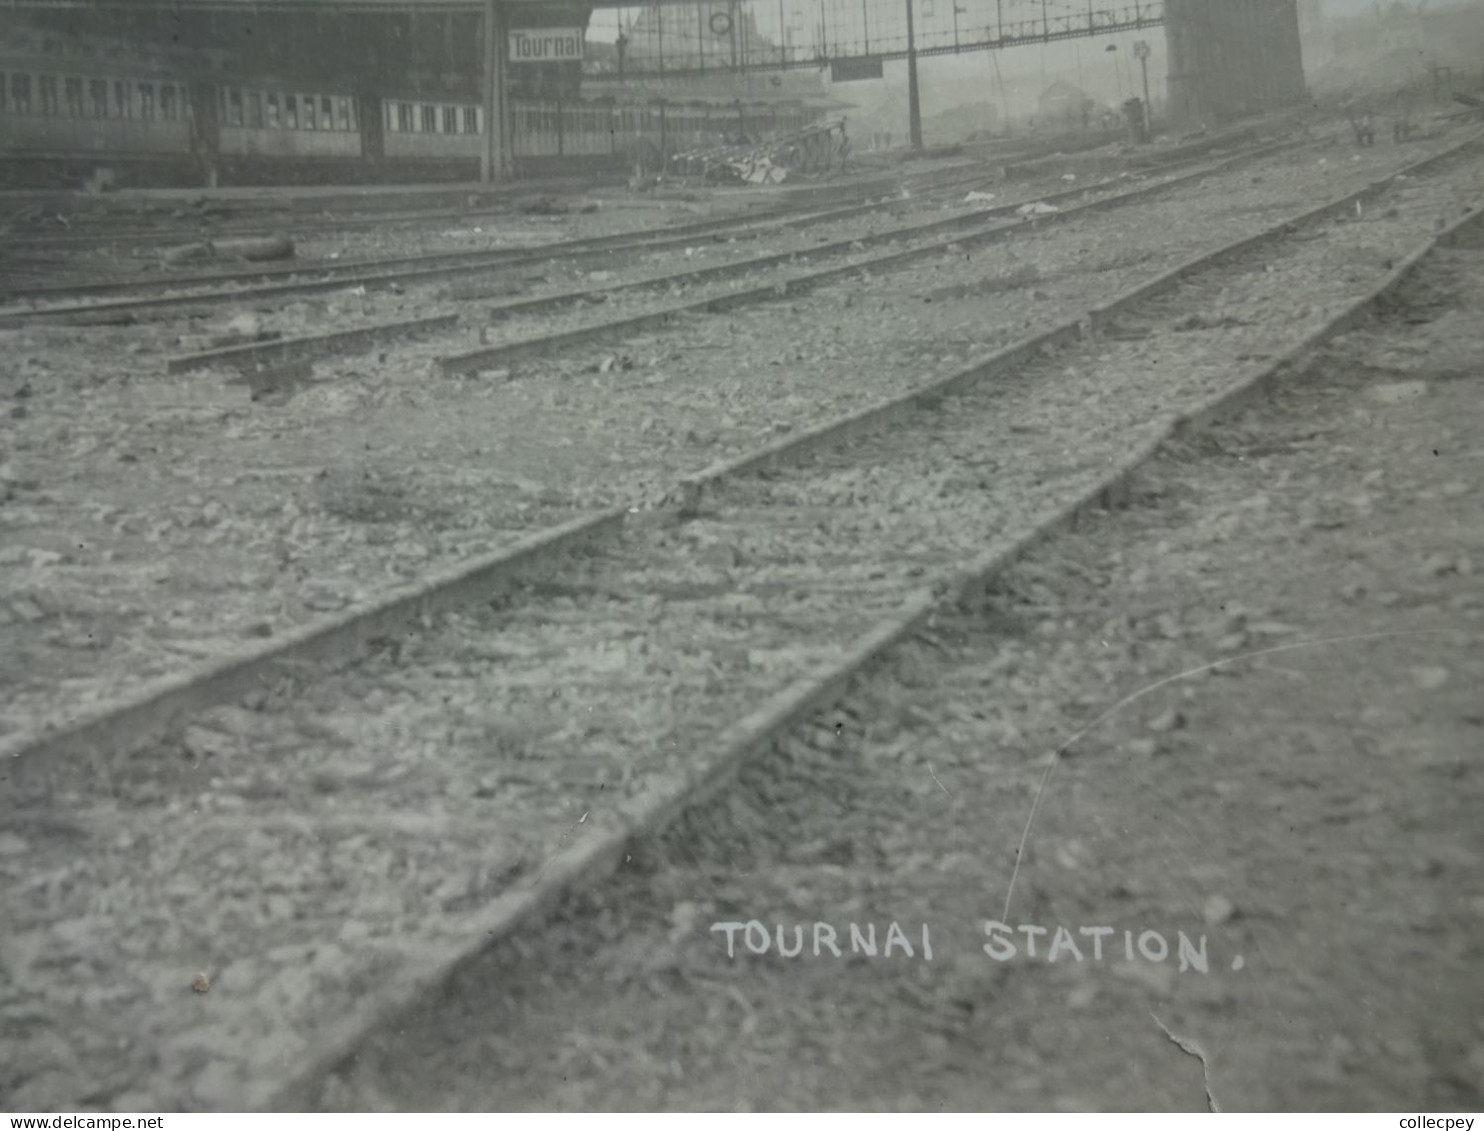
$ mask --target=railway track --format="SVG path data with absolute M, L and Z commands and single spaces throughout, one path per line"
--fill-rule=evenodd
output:
M 583 262 L 601 260 L 619 252 L 648 253 L 690 245 L 703 238 L 718 239 L 725 235 L 745 241 L 780 232 L 833 222 L 873 212 L 900 199 L 899 193 L 872 196 L 859 204 L 825 210 L 787 210 L 777 218 L 731 217 L 651 230 L 567 240 L 510 250 L 438 253 L 312 266 L 286 265 L 273 269 L 177 279 L 140 279 L 30 293 L 30 298 L 63 295 L 176 291 L 187 285 L 231 283 L 233 287 L 80 305 L 38 306 L 16 312 L 34 317 L 125 316 L 141 312 L 203 307 L 218 303 L 243 302 L 356 287 L 382 287 L 394 284 L 441 281 L 467 274 L 484 274 L 561 261 Z M 981 185 L 989 174 L 980 172 L 926 192 L 927 202 L 961 190 L 962 184 Z M 287 276 L 290 282 L 247 283 Z
M 223 220 L 223 214 L 257 210 L 232 201 L 216 202 L 213 210 L 193 215 L 194 204 L 187 203 L 149 218 L 154 222 L 130 223 L 137 217 L 80 217 L 71 221 L 66 232 L 9 232 L 15 246 L 31 250 L 52 252 L 161 241 L 179 238 L 184 233 L 194 233 L 203 238 L 255 238 L 278 234 L 299 235 L 319 232 L 357 231 L 372 227 L 471 222 L 508 217 L 509 207 L 523 197 L 536 197 L 548 192 L 575 196 L 581 189 L 593 187 L 590 180 L 575 179 L 562 182 L 467 190 L 466 195 L 483 200 L 493 197 L 506 203 L 502 209 L 474 206 L 412 209 L 397 211 L 376 209 L 374 215 L 336 215 L 322 207 L 313 215 L 295 217 L 292 212 L 246 225 Z M 618 177 L 608 183 L 618 184 Z
M 1268 216 L 1284 215 L 1334 176 L 1322 166 L 1289 179 L 1269 169 L 1260 189 L 1234 173 L 1216 195 L 1189 191 L 1123 213 L 1117 242 L 1099 244 L 1097 227 L 1061 224 L 1030 234 L 1022 252 L 1041 268 L 1033 283 L 1003 255 L 981 264 L 944 257 L 903 273 L 715 319 L 686 321 L 625 342 L 612 365 L 579 355 L 532 361 L 521 371 L 538 380 L 431 388 L 413 350 L 404 350 L 382 375 L 329 363 L 329 384 L 310 389 L 304 413 L 249 407 L 233 384 L 136 376 L 118 384 L 113 360 L 126 350 L 75 356 L 61 343 L 42 356 L 69 376 L 62 386 L 39 385 L 30 420 L 17 425 L 15 544 L 7 567 L 20 597 L 10 699 L 0 727 L 67 718 L 79 702 L 96 702 L 180 669 L 191 659 L 233 653 L 259 634 L 275 636 L 426 573 L 431 565 L 481 557 L 500 545 L 599 508 L 660 496 L 678 476 L 798 431 L 803 421 L 847 413 L 1018 339 L 1059 310 L 1083 310 L 1222 239 L 1252 231 L 1260 215 L 1221 204 L 1236 189 L 1267 201 Z M 155 576 L 173 596 L 168 620 L 139 599 Z M 58 444 L 55 465 L 23 453 L 28 443 Z M 30 477 L 52 496 L 37 509 L 27 506 Z M 346 413 L 347 392 L 375 411 Z M 96 388 L 93 370 L 106 362 L 108 385 Z M 57 563 L 26 569 L 32 554 Z M 298 585 L 276 599 L 286 575 Z
M 1101 210 L 1133 204 L 1196 183 L 1253 158 L 1277 151 L 1282 146 L 1269 146 L 1119 191 L 1117 180 L 1045 193 L 1032 193 L 1013 203 L 866 233 L 852 232 L 788 250 L 612 284 L 574 288 L 476 309 L 469 321 L 491 320 L 495 327 L 479 330 L 480 348 L 436 355 L 435 366 L 443 375 L 466 375 L 488 370 L 508 370 L 515 364 L 599 342 L 614 342 L 697 315 L 713 315 L 805 295 L 815 289 L 847 280 L 894 272 L 935 257 L 965 253 Z M 350 349 L 363 349 L 403 337 L 416 338 L 452 325 L 420 319 L 212 350 L 169 359 L 168 371 L 178 373 L 217 367 L 254 369 L 299 363 Z M 596 322 L 580 313 L 622 295 L 683 290 L 783 270 L 785 274 L 670 303 L 646 303 L 640 312 Z M 528 335 L 526 317 L 550 313 L 563 314 L 560 326 Z M 844 257 L 842 265 L 802 271 L 787 270 L 807 261 Z M 1014 219 L 1017 210 L 1034 201 L 1060 210 Z
M 717 297 L 708 296 L 610 322 L 511 341 L 441 357 L 437 363 L 444 374 L 467 374 L 506 365 L 516 359 L 595 340 L 616 339 L 693 314 L 714 314 L 801 295 L 847 278 L 885 274 L 935 256 L 957 254 L 1005 240 L 1043 225 L 1150 198 L 1171 189 L 1194 183 L 1246 158 L 1273 151 L 1272 146 L 1183 174 L 1178 173 L 1146 185 L 1111 193 L 1115 181 L 1045 194 L 1012 204 L 828 242 L 798 251 L 758 257 L 738 263 L 665 276 L 599 292 L 590 289 L 502 304 L 491 311 L 496 318 L 506 318 L 590 300 L 595 294 L 705 282 L 793 264 L 803 260 L 847 255 L 852 261 L 841 266 L 797 273 Z M 1008 219 L 1026 204 L 1043 204 L 1059 210 L 1018 219 Z M 873 255 L 868 253 L 877 246 L 889 249 Z
M 247 224 L 222 223 L 217 212 L 193 217 L 187 207 L 177 208 L 154 223 L 130 227 L 107 221 L 79 222 L 66 232 L 9 233 L 15 247 L 40 252 L 63 252 L 107 246 L 117 248 L 140 244 L 153 244 L 190 235 L 217 239 L 260 238 L 275 235 L 304 236 L 360 231 L 372 227 L 411 231 L 428 224 L 471 223 L 509 218 L 513 206 L 555 194 L 579 196 L 579 190 L 620 184 L 620 177 L 594 184 L 589 178 L 557 183 L 518 183 L 493 189 L 474 187 L 465 190 L 468 195 L 483 200 L 493 196 L 502 202 L 502 208 L 471 206 L 390 211 L 376 210 L 374 215 L 336 215 L 325 209 L 307 216 L 286 215 Z M 823 188 L 830 195 L 847 199 L 892 191 L 887 182 L 898 179 L 898 172 L 873 168 L 864 171 L 867 181 L 857 179 L 830 187 L 828 183 L 791 185 L 786 190 L 753 194 L 746 206 L 768 211 L 806 200 Z M 908 171 L 904 175 L 931 178 L 943 173 Z M 216 204 L 218 211 L 234 211 L 232 201 Z
M 531 182 L 492 187 L 467 186 L 457 194 L 474 198 L 481 203 L 460 206 L 406 209 L 398 211 L 372 207 L 369 214 L 336 214 L 310 198 L 301 198 L 301 205 L 316 210 L 308 215 L 295 215 L 293 210 L 243 223 L 232 221 L 233 213 L 260 211 L 259 202 L 242 203 L 229 200 L 187 202 L 156 215 L 153 223 L 133 223 L 130 215 L 74 219 L 66 231 L 10 232 L 7 238 L 19 249 L 37 253 L 64 253 L 105 247 L 117 251 L 193 237 L 200 239 L 259 238 L 274 235 L 308 236 L 346 232 L 355 233 L 371 228 L 391 228 L 411 232 L 425 225 L 480 222 L 508 218 L 519 203 L 549 196 L 579 196 L 583 189 L 617 187 L 623 179 L 615 177 L 597 182 L 582 178 L 558 182 Z M 484 206 L 491 199 L 499 203 L 494 207 Z M 333 202 L 344 208 L 344 200 Z
M 619 868 L 637 844 L 710 795 L 742 764 L 788 733 L 807 750 L 834 751 L 843 726 L 859 732 L 860 717 L 828 713 L 853 680 L 927 627 L 936 610 L 976 601 L 986 582 L 1041 540 L 1074 523 L 1080 513 L 1115 506 L 1130 475 L 1176 434 L 1220 418 L 1295 371 L 1314 347 L 1364 320 L 1374 305 L 1412 276 L 1432 250 L 1480 230 L 1478 202 L 1355 298 L 1342 285 L 1316 295 L 1317 309 L 1294 321 L 1288 300 L 1298 279 L 1313 279 L 1314 248 L 1301 246 L 1255 263 L 1251 256 L 1281 232 L 1322 221 L 1372 194 L 1356 194 L 1293 218 L 1289 225 L 1231 244 L 1093 310 L 1087 323 L 1098 336 L 1079 340 L 1075 324 L 1007 352 L 960 380 L 692 479 L 675 497 L 677 524 L 660 535 L 626 539 L 611 553 L 564 576 L 568 592 L 583 591 L 599 628 L 586 640 L 645 640 L 658 651 L 679 642 L 678 624 L 656 631 L 643 596 L 720 565 L 721 591 L 691 591 L 668 599 L 708 606 L 684 634 L 747 657 L 732 670 L 767 668 L 769 658 L 786 651 L 816 671 L 742 714 L 742 703 L 722 716 L 742 720 L 720 734 L 696 721 L 687 732 L 664 731 L 650 750 L 635 742 L 615 758 L 609 750 L 560 778 L 562 795 L 578 794 L 583 843 L 565 847 L 539 870 L 566 886 Z M 1169 363 L 1210 356 L 1210 342 L 1219 341 L 1232 353 L 1197 365 L 1171 406 L 1167 381 L 1149 375 L 1150 341 L 1178 334 L 1207 335 L 1207 346 L 1157 349 Z M 525 901 L 497 900 L 479 923 L 486 936 L 506 937 L 551 902 L 538 879 Z M 295 1107 L 338 1071 L 354 1077 L 357 1036 L 341 1043 L 278 1100 Z M 478 640 L 509 617 L 523 628 L 538 611 L 497 605 L 493 617 L 447 624 L 454 640 Z M 1059 423 L 1088 403 L 1096 405 L 1100 420 L 1070 462 Z M 1243 306 L 1231 293 L 1255 278 L 1247 307 L 1263 317 L 1225 326 L 1204 312 Z M 530 687 L 506 662 L 475 677 L 482 686 Z M 654 788 L 633 790 L 628 774 L 648 756 Z M 739 641 L 715 627 L 750 619 L 752 631 Z M 434 632 L 419 641 L 425 656 L 447 655 Z M 446 960 L 437 977 L 457 980 L 462 964 Z M 614 603 L 640 614 L 619 629 Z M 910 579 L 919 579 L 926 592 L 902 601 Z M 539 583 L 523 593 L 534 605 L 545 604 Z M 816 640 L 853 642 L 832 654 Z M 609 687 L 614 696 L 633 689 L 621 678 Z M 395 1028 L 396 1009 L 382 1014 L 386 1032 Z M 386 689 L 383 667 L 370 681 Z M 352 1025 L 364 1034 L 369 1011 Z
M 1418 574 L 1419 560 L 1481 554 L 1476 391 L 1463 367 L 1478 352 L 1484 227 L 1476 222 L 1456 247 L 1429 253 L 1362 324 L 1250 396 L 1241 392 L 1137 467 L 1115 509 L 1089 508 L 1040 545 L 1016 556 L 873 660 L 827 710 L 776 732 L 729 786 L 657 835 L 636 835 L 611 877 L 491 946 L 355 1046 L 355 1063 L 284 1098 L 285 1106 L 341 1111 L 486 1110 L 1386 1110 L 1415 1095 L 1440 1108 L 1476 1108 L 1480 1082 L 1470 1067 L 1480 994 L 1470 892 L 1479 859 L 1476 683 L 1484 665 L 1484 593 L 1467 573 Z M 1098 361 L 1121 384 L 1135 330 L 1157 345 L 1181 333 L 1175 295 L 1104 337 Z M 1007 959 L 1001 934 L 987 955 L 985 920 L 1023 925 Z M 1344 931 L 1335 923 L 1425 923 L 1424 931 Z M 792 471 L 753 488 L 790 495 L 799 481 Z M 979 455 L 1011 456 L 992 425 Z M 1380 1009 L 1404 1028 L 1371 1029 L 1364 1019 Z M 1405 376 L 1412 400 L 1383 403 Z M 1423 691 L 1409 669 L 1424 664 L 1433 682 Z M 1228 327 L 1232 347 L 1261 336 Z
M 180 271 L 165 275 L 140 275 L 129 278 L 45 286 L 10 287 L 29 301 L 53 301 L 114 294 L 131 294 L 216 284 L 241 285 L 303 275 L 317 276 L 304 285 L 340 278 L 346 286 L 383 281 L 383 276 L 416 278 L 420 269 L 540 262 L 544 251 L 571 254 L 603 251 L 665 239 L 690 239 L 759 226 L 759 230 L 818 222 L 813 218 L 836 219 L 866 212 L 905 189 L 931 193 L 951 192 L 964 186 L 982 184 L 991 173 L 977 169 L 965 172 L 960 165 L 944 172 L 908 173 L 892 188 L 878 180 L 861 187 L 843 186 L 834 197 L 839 203 L 822 209 L 809 198 L 798 204 L 766 199 L 744 213 L 674 225 L 665 229 L 622 232 L 517 249 L 465 251 L 330 262 L 322 260 L 250 266 L 229 271 Z M 213 238 L 240 238 L 244 232 L 212 233 Z M 251 235 L 273 235 L 282 233 L 253 231 Z
M 1028 192 L 1014 202 L 876 231 L 848 231 L 841 238 L 822 237 L 784 251 L 649 276 L 617 284 L 573 288 L 478 309 L 474 314 L 496 321 L 604 301 L 618 294 L 692 287 L 786 267 L 816 259 L 845 256 L 852 260 L 844 267 L 791 275 L 756 288 L 698 299 L 564 333 L 548 334 L 442 358 L 439 365 L 445 373 L 463 373 L 496 366 L 514 357 L 545 353 L 581 342 L 628 333 L 696 311 L 714 312 L 801 293 L 854 273 L 887 271 L 955 247 L 975 247 L 1041 222 L 1131 201 L 1203 178 L 1238 161 L 1238 157 L 1117 193 L 1119 178 L 1050 192 Z M 442 315 L 225 348 L 174 358 L 167 363 L 170 373 L 226 366 L 253 368 L 301 361 L 447 328 L 458 315 Z M 344 289 L 350 281 L 340 280 L 199 295 L 36 312 L 36 316 L 61 315 L 65 321 L 128 318 L 144 313 L 181 315 L 200 306 L 229 302 L 236 304 L 299 293 Z M 361 285 L 393 285 L 431 279 L 442 281 L 455 273 L 487 273 L 492 265 L 484 262 L 466 267 L 429 267 L 381 274 Z M 750 230 L 753 237 L 841 221 L 881 209 L 881 201 L 865 206 L 793 218 L 764 230 Z M 648 255 L 692 243 L 692 237 L 665 237 L 605 249 L 605 257 L 625 252 Z M 1081 202 L 1054 214 L 994 224 L 1033 200 L 1054 208 L 1071 198 Z M 870 256 L 870 248 L 924 240 L 928 243 Z M 516 257 L 498 262 L 499 270 L 513 269 L 536 260 Z M 933 240 L 934 234 L 956 232 L 952 238 Z M 550 263 L 558 257 L 549 252 L 540 261 Z
M 295 202 L 300 210 L 312 209 L 315 215 L 295 217 L 295 208 L 284 209 L 284 215 L 247 224 L 222 223 L 216 217 L 221 213 L 264 211 L 275 203 L 261 199 L 214 201 L 218 213 L 192 218 L 188 206 L 155 205 L 161 214 L 150 223 L 132 225 L 130 215 L 98 216 L 85 214 L 75 217 L 67 233 L 12 231 L 5 234 L 12 246 L 32 251 L 53 252 L 96 247 L 99 242 L 114 244 L 153 243 L 192 232 L 201 238 L 254 238 L 275 235 L 351 231 L 391 225 L 414 227 L 424 224 L 466 223 L 507 217 L 510 209 L 465 206 L 394 211 L 376 205 L 377 195 L 330 198 L 343 212 L 349 202 L 359 211 L 372 210 L 372 215 L 336 215 L 325 208 L 319 197 L 303 197 Z M 753 202 L 766 210 L 779 207 L 770 197 L 782 196 L 785 201 L 807 199 L 822 192 L 835 199 L 869 196 L 880 182 L 904 178 L 931 179 L 944 174 L 907 168 L 887 169 L 874 162 L 856 163 L 870 179 L 867 183 L 834 185 L 804 182 Z M 566 194 L 592 185 L 591 178 L 528 182 L 492 187 L 466 186 L 461 190 L 446 190 L 442 195 L 460 192 L 485 200 L 493 198 L 508 204 L 549 193 Z M 1067 147 L 1054 140 L 995 145 L 984 155 L 1003 167 L 1107 146 L 1103 139 L 1092 145 L 1083 140 Z M 1251 125 L 1219 135 L 1213 143 L 1226 144 L 1228 138 L 1244 139 L 1253 131 Z M 414 189 L 392 196 L 414 195 Z M 12 210 L 21 214 L 29 209 L 18 207 Z M 147 208 L 150 202 L 142 202 L 136 207 Z M 882 185 L 874 191 L 892 191 Z
M 85 840 L 116 836 L 122 813 L 164 811 L 171 832 L 130 834 L 108 859 L 92 857 L 64 888 L 115 892 L 118 914 L 131 914 L 121 874 L 188 877 L 168 891 L 172 919 L 197 924 L 232 915 L 231 938 L 272 937 L 308 912 L 336 920 L 339 939 L 221 953 L 221 931 L 181 936 L 152 958 L 123 947 L 119 985 L 167 985 L 181 963 L 211 967 L 215 1033 L 166 1034 L 149 1006 L 129 1014 L 147 1043 L 202 1052 L 169 1079 L 206 1106 L 272 1101 L 272 1081 L 313 1047 L 312 1085 L 341 1064 L 368 1025 L 385 1019 L 495 936 L 504 936 L 576 885 L 620 863 L 627 846 L 690 805 L 776 732 L 821 708 L 884 649 L 919 626 L 944 592 L 965 593 L 1014 552 L 1115 488 L 1107 467 L 1158 444 L 1168 430 L 1172 393 L 1163 372 L 1190 372 L 1179 396 L 1200 403 L 1271 378 L 1291 356 L 1347 322 L 1416 265 L 1420 251 L 1390 273 L 1315 269 L 1364 233 L 1368 250 L 1398 256 L 1431 232 L 1437 191 L 1419 177 L 1457 155 L 1450 150 L 1419 165 L 1213 251 L 1084 314 L 895 400 L 688 479 L 659 510 L 620 509 L 534 538 L 525 546 L 382 606 L 38 740 L 10 745 L 11 784 L 32 828 L 57 820 Z M 279 911 L 247 906 L 257 883 L 226 894 L 203 879 L 245 849 L 262 862 Z M 1188 324 L 1191 313 L 1230 308 L 1238 290 L 1263 317 L 1243 326 Z M 1383 196 L 1395 195 L 1399 214 L 1372 230 L 1334 220 Z M 1092 404 L 1102 414 L 1069 461 L 1063 418 Z M 336 878 L 397 875 L 365 903 Z M 300 1010 L 263 1040 L 247 1036 L 284 1007 Z M 188 718 L 197 732 L 161 744 L 160 728 Z M 1088 326 L 1120 328 L 1128 342 L 1081 338 Z M 1298 228 L 1304 233 L 1264 262 L 1254 254 Z M 1150 371 L 1148 336 L 1157 335 L 1167 370 Z M 32 872 L 63 866 L 43 843 Z M 997 531 L 990 554 L 965 571 L 989 530 Z M 287 810 L 289 782 L 314 785 Z M 245 698 L 247 706 L 205 714 L 213 705 Z M 1311 305 L 1295 318 L 1295 287 Z M 311 1014 L 344 1018 L 326 1029 Z
M 512 268 L 549 261 L 553 253 L 572 256 L 640 249 L 651 251 L 680 246 L 702 237 L 730 233 L 746 239 L 796 227 L 832 222 L 868 213 L 896 199 L 904 189 L 929 202 L 984 184 L 991 172 L 952 166 L 945 171 L 904 171 L 890 189 L 878 179 L 862 186 L 843 186 L 830 193 L 830 206 L 820 209 L 812 189 L 795 200 L 758 202 L 749 213 L 671 226 L 659 231 L 626 232 L 518 249 L 455 252 L 337 262 L 271 264 L 222 272 L 190 272 L 14 289 L 31 303 L 120 294 L 135 295 L 219 284 L 235 289 L 199 296 L 201 302 L 228 301 L 240 296 L 235 288 L 287 278 L 296 279 L 277 290 L 258 290 L 257 297 L 313 292 L 343 286 L 375 285 L 429 278 L 462 268 L 478 273 L 495 264 Z M 1165 170 L 1208 156 L 1213 150 L 1251 143 L 1257 131 L 1248 127 L 1150 156 L 1149 171 Z M 168 298 L 134 307 L 112 308 L 117 312 L 170 304 Z M 73 313 L 64 306 L 34 308 L 48 314 Z M 257 229 L 228 235 L 264 236 L 277 233 Z

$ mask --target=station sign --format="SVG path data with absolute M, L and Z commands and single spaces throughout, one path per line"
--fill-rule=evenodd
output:
M 517 63 L 536 63 L 580 61 L 584 58 L 584 42 L 585 28 L 545 28 L 529 30 L 513 30 L 509 31 L 510 61 Z
M 871 57 L 845 58 L 831 60 L 831 83 L 857 81 L 878 80 L 883 78 L 883 61 L 881 57 Z

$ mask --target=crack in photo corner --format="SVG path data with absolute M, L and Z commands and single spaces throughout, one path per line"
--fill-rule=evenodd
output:
M 1149 1014 L 1163 1034 L 1173 1043 L 1185 1053 L 1196 1058 L 1201 1062 L 1203 1071 L 1203 1081 L 1209 1112 L 1222 1114 L 1222 1110 L 1212 1090 L 1211 1084 L 1209 1059 L 1203 1048 L 1195 1042 L 1175 1035 L 1151 1009 Z
M 539 883 L 560 856 L 564 850 L 563 842 L 567 841 L 579 826 L 583 825 L 591 814 L 591 810 L 586 810 L 578 820 L 572 823 L 570 827 L 564 832 L 559 840 L 559 847 L 550 855 L 537 874 L 534 882 Z
M 945 795 L 952 796 L 938 777 L 929 762 L 927 767 L 932 778 Z

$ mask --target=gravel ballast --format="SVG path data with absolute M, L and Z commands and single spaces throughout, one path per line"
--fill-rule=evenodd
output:
M 0 559 L 7 597 L 0 610 L 17 642 L 5 675 L 12 688 L 0 726 L 37 726 L 365 600 L 387 586 L 491 550 L 538 527 L 593 509 L 660 494 L 675 477 L 957 369 L 969 358 L 1062 319 L 1205 248 L 1302 209 L 1319 189 L 1333 194 L 1376 175 L 1375 158 L 1320 166 L 1311 152 L 1292 168 L 1233 174 L 1150 203 L 1047 227 L 1011 244 L 749 311 L 690 319 L 666 331 L 522 366 L 517 380 L 441 378 L 429 366 L 446 347 L 429 340 L 360 359 L 322 364 L 287 403 L 248 401 L 250 388 L 208 373 L 167 377 L 120 363 L 129 335 L 105 331 L 82 347 L 64 330 L 13 332 L 15 440 L 5 464 L 7 546 Z M 1347 231 L 1408 233 L 1410 224 L 1447 217 L 1478 181 L 1463 158 L 1458 164 L 1397 191 Z M 1315 270 L 1320 279 L 1396 253 L 1357 245 Z M 1418 156 L 1411 148 L 1385 151 L 1393 167 Z M 1354 178 L 1336 185 L 1335 165 Z
M 605 807 L 669 772 L 763 695 L 833 657 L 867 628 L 988 540 L 1009 542 L 1093 482 L 1161 416 L 1201 400 L 1306 333 L 1427 235 L 1465 175 L 1457 171 L 1396 189 L 1395 214 L 1319 226 L 1302 238 L 1198 280 L 1173 311 L 1143 310 L 1128 339 L 1096 343 L 1045 361 L 861 448 L 728 488 L 711 512 L 674 527 L 661 516 L 633 526 L 617 546 L 573 564 L 512 602 L 437 619 L 420 633 L 386 642 L 370 662 L 302 689 L 269 687 L 252 701 L 199 720 L 169 743 L 141 751 L 104 782 L 84 767 L 51 798 L 21 799 L 32 834 L 19 833 L 25 872 L 5 897 L 24 994 L 7 1007 L 26 1021 L 19 1106 L 130 1106 L 144 1111 L 262 1101 L 293 1067 L 314 1033 L 412 952 L 426 953 L 459 937 L 460 918 L 517 877 L 531 875 L 566 839 L 603 826 Z M 108 986 L 108 1022 L 99 1024 L 96 993 Z M 211 985 L 204 995 L 189 990 L 198 971 Z M 1291 297 L 1301 287 L 1310 310 L 1296 312 Z
M 367 1047 L 320 1098 L 324 1110 L 1289 1111 L 1477 1110 L 1484 1097 L 1481 790 L 1477 688 L 1484 677 L 1484 517 L 1477 365 L 1484 315 L 1480 243 L 1434 255 L 1390 317 L 1339 340 L 1273 402 L 1209 433 L 1168 445 L 1134 481 L 1127 509 L 1101 514 L 1035 551 L 1001 577 L 978 612 L 948 612 L 855 689 L 832 718 L 789 734 L 723 798 L 706 806 L 544 929 L 514 936 Z M 849 924 L 874 925 L 879 946 L 895 921 L 915 952 L 851 956 Z M 1017 929 L 1013 959 L 986 954 L 988 920 L 1044 930 L 1033 958 Z M 757 955 L 737 931 L 733 959 L 717 923 L 757 921 L 774 939 Z M 812 947 L 815 922 L 838 931 L 844 959 Z M 791 949 L 795 924 L 804 925 L 802 956 L 779 955 L 777 927 Z M 1110 928 L 1099 958 L 1083 929 Z M 1182 933 L 1206 967 L 1179 958 Z

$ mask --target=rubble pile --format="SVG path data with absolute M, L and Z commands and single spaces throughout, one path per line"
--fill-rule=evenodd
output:
M 842 167 L 850 149 L 843 122 L 817 124 L 761 142 L 742 136 L 717 147 L 674 154 L 670 159 L 668 172 L 673 176 L 701 178 L 709 183 L 777 184 L 794 175 L 815 175 Z

